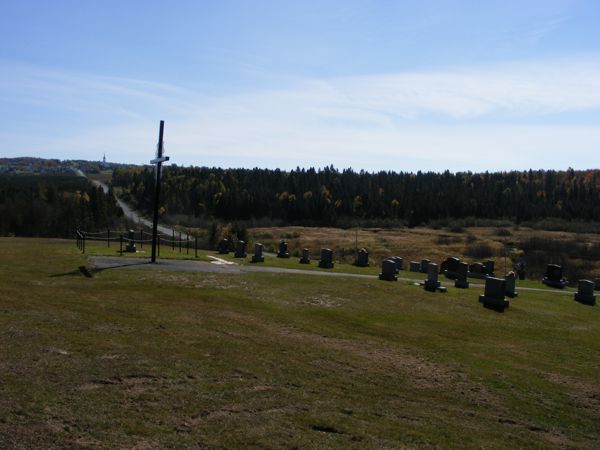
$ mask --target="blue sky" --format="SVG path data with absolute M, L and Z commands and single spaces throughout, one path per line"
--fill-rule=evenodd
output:
M 153 157 L 159 119 L 166 120 L 165 138 L 167 152 L 178 165 L 288 168 L 333 165 L 339 168 L 408 171 L 598 168 L 600 134 L 600 1 L 301 1 L 133 1 L 5 1 L 0 19 L 0 138 L 4 144 L 0 156 L 28 156 L 99 160 L 105 152 L 109 161 L 144 163 Z

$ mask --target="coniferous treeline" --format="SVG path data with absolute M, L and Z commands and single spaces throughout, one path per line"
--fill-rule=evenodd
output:
M 290 224 L 343 226 L 357 220 L 383 224 L 403 222 L 409 225 L 416 225 L 440 219 L 472 217 L 494 219 L 510 219 L 517 223 L 551 217 L 569 220 L 600 221 L 600 170 L 577 171 L 570 169 L 565 171 L 537 170 L 490 173 L 434 173 L 356 172 L 350 169 L 339 171 L 330 166 L 323 169 L 297 169 L 289 172 L 280 170 L 250 169 L 189 168 L 170 166 L 164 169 L 161 187 L 162 205 L 169 215 L 181 214 L 228 220 L 260 219 L 266 217 Z M 154 173 L 151 167 L 118 169 L 113 172 L 112 185 L 122 187 L 124 195 L 144 210 L 150 211 L 154 181 Z
M 0 235 L 55 237 L 72 237 L 76 226 L 89 231 L 103 230 L 116 225 L 123 213 L 116 203 L 113 194 L 105 194 L 101 188 L 96 188 L 84 178 L 65 175 L 0 175 Z

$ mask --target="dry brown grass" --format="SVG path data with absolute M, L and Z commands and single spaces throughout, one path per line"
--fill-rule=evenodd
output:
M 554 241 L 564 241 L 575 240 L 592 244 L 600 244 L 600 234 L 580 234 L 568 232 L 534 230 L 530 228 L 510 228 L 482 227 L 466 228 L 460 233 L 452 232 L 445 229 L 418 228 L 384 229 L 376 228 L 362 229 L 348 229 L 309 227 L 295 227 L 254 228 L 249 230 L 252 242 L 263 242 L 268 250 L 275 252 L 280 239 L 285 239 L 288 243 L 290 253 L 299 252 L 305 247 L 310 249 L 312 255 L 318 255 L 321 248 L 328 247 L 333 249 L 337 260 L 352 262 L 354 258 L 354 250 L 357 242 L 359 248 L 364 247 L 369 251 L 371 260 L 377 263 L 382 259 L 394 255 L 402 256 L 405 261 L 428 259 L 439 263 L 449 256 L 456 256 L 463 260 L 473 262 L 482 259 L 470 256 L 469 247 L 480 245 L 486 245 L 492 248 L 491 258 L 496 260 L 497 267 L 504 270 L 505 244 L 507 248 L 507 270 L 512 269 L 511 256 L 518 259 L 518 243 L 534 237 L 542 238 Z M 591 261 L 592 266 L 600 273 L 600 261 Z M 548 255 L 548 262 L 553 262 L 553 255 Z

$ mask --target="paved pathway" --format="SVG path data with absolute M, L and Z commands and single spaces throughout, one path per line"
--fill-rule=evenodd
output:
M 376 280 L 377 276 L 373 275 L 300 269 L 294 269 L 256 265 L 224 264 L 218 264 L 200 261 L 165 259 L 161 259 L 152 265 L 147 259 L 120 257 L 89 256 L 88 260 L 94 265 L 92 271 L 100 271 L 110 269 L 158 269 L 178 271 L 193 272 L 228 273 L 233 274 L 254 273 L 258 272 L 271 273 L 295 274 L 336 277 L 347 277 Z M 567 295 L 573 295 L 573 291 L 556 290 L 526 287 L 517 287 L 517 291 L 528 291 Z M 423 278 L 418 279 L 399 277 L 398 280 L 417 283 L 422 282 Z M 470 283 L 470 287 L 484 289 L 484 284 Z M 454 282 L 441 282 L 448 287 L 454 287 Z

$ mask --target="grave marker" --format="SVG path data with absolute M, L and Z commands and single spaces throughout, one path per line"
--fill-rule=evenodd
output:
M 246 250 L 246 242 L 242 240 L 238 240 L 236 244 L 235 252 L 234 257 L 237 258 L 246 258 L 247 255 Z
M 579 302 L 583 304 L 594 306 L 596 303 L 596 297 L 594 294 L 594 282 L 587 280 L 578 280 L 578 291 L 574 295 L 574 300 Z
M 396 270 L 396 264 L 394 260 L 390 259 L 382 260 L 382 270 L 379 276 L 379 280 L 392 281 L 397 281 Z
M 516 291 L 516 275 L 515 273 L 511 271 L 506 275 L 505 280 L 505 295 L 511 298 L 517 297 L 519 295 Z
M 322 250 L 321 248 L 321 256 L 319 262 L 318 267 L 323 268 L 328 268 L 326 269 L 332 268 L 334 267 L 333 260 L 333 252 L 331 249 L 327 248 L 323 248 Z
M 263 249 L 263 244 L 259 243 L 255 243 L 254 250 L 254 254 L 251 261 L 253 263 L 264 262 Z
M 421 263 L 416 261 L 410 261 L 409 264 L 409 271 L 412 272 L 420 272 L 421 270 Z
M 434 292 L 437 290 L 441 292 L 446 292 L 446 287 L 441 287 L 441 283 L 438 279 L 439 272 L 438 265 L 430 262 L 428 265 L 428 274 L 427 278 L 424 283 L 424 289 L 430 292 Z
M 217 247 L 217 249 L 219 254 L 228 254 L 229 252 L 229 243 L 228 239 L 222 239 L 219 243 Z
M 304 248 L 302 251 L 302 256 L 299 261 L 302 264 L 310 264 L 310 257 L 309 250 L 308 248 Z
M 134 230 L 130 229 L 128 232 L 128 242 L 125 248 L 125 252 L 135 253 L 138 251 L 137 250 L 134 239 L 135 239 L 135 234 Z
M 288 250 L 288 245 L 286 241 L 285 240 L 281 240 L 279 244 L 279 250 L 277 256 L 279 258 L 289 258 L 290 256 Z
M 469 282 L 467 278 L 468 276 L 468 271 L 469 267 L 467 263 L 463 262 L 459 262 L 457 270 L 457 276 L 455 280 L 455 287 L 464 289 L 469 287 Z
M 428 265 L 430 264 L 430 260 L 426 259 L 423 259 L 420 264 L 420 272 L 423 273 L 428 273 Z M 437 265 L 436 266 L 437 268 Z
M 365 248 L 361 248 L 359 251 L 357 256 L 357 260 L 355 261 L 355 265 L 359 267 L 368 267 L 369 265 L 368 256 L 368 252 Z
M 563 270 L 560 265 L 552 264 L 547 264 L 546 276 L 543 277 L 542 283 L 548 286 L 563 289 L 567 286 L 567 280 L 563 276 Z
M 505 285 L 505 280 L 500 278 L 488 277 L 485 282 L 485 289 L 484 294 L 479 296 L 479 302 L 483 304 L 484 307 L 492 309 L 503 313 L 505 308 L 509 307 L 509 301 L 505 299 L 506 286 Z

